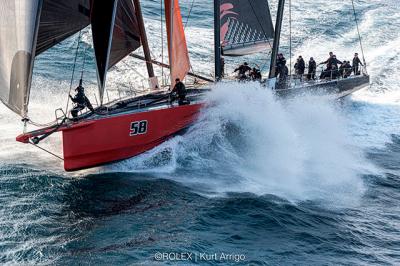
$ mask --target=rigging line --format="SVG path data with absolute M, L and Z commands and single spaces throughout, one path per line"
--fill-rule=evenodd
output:
M 164 38 L 163 21 L 163 0 L 160 0 L 160 19 L 161 37 L 161 61 L 163 65 L 164 63 Z M 164 84 L 164 67 L 161 67 L 161 82 L 163 86 Z
M 28 124 L 38 127 L 49 127 L 54 125 L 57 124 L 58 120 L 57 118 L 56 120 L 46 123 L 40 123 L 33 121 L 30 119 L 29 118 Z M 82 67 L 81 75 L 81 79 L 83 78 L 83 74 L 85 66 L 86 59 L 86 55 L 87 47 L 85 49 L 83 64 Z M 71 86 L 70 88 L 70 93 L 71 91 Z M 67 110 L 68 108 L 68 103 L 67 105 Z M 69 96 L 68 99 L 69 101 Z
M 259 19 L 252 4 L 250 0 L 248 0 L 248 4 L 249 3 L 252 10 L 256 18 L 259 25 L 260 25 L 263 32 L 264 36 L 267 40 L 270 47 L 272 50 L 272 45 L 269 39 L 268 37 L 267 39 L 267 35 L 262 24 Z
M 263 63 L 264 62 L 260 68 L 259 67 L 260 71 L 263 71 L 265 69 L 269 62 L 268 58 L 267 60 L 264 61 L 263 59 Z M 271 54 L 271 52 L 268 52 L 268 56 L 272 55 Z
M 290 78 L 292 78 L 292 2 L 293 1 L 289 0 L 289 50 L 290 56 L 289 54 L 290 62 Z
M 75 72 L 78 55 L 79 51 L 82 34 L 82 30 L 79 31 L 78 39 L 78 43 L 76 49 L 75 57 L 73 67 L 72 76 L 71 78 L 69 91 L 67 99 L 67 103 L 65 111 L 66 116 L 67 116 L 69 105 L 70 99 L 69 95 L 71 94 L 73 83 Z
M 85 68 L 86 63 L 87 51 L 87 47 L 85 47 L 84 56 L 82 65 L 81 74 L 81 79 L 80 77 L 81 81 L 83 78 L 83 76 Z
M 43 124 L 39 123 L 37 123 L 29 119 L 30 120 L 26 122 L 29 124 L 37 127 L 48 127 L 56 125 L 58 120 L 55 120 L 51 122 Z
M 184 27 L 184 31 L 185 31 L 191 15 L 192 11 L 194 6 L 195 0 L 192 0 L 188 15 L 185 22 Z M 195 72 L 191 63 L 190 64 L 190 68 L 193 74 L 194 73 L 195 75 Z
M 354 0 L 352 0 L 352 4 L 354 16 L 355 21 L 357 29 L 357 31 L 359 39 L 360 46 L 362 54 L 363 60 L 365 66 L 366 68 L 366 62 L 364 52 L 362 41 L 361 35 L 360 33 L 358 21 L 355 7 L 354 2 Z
M 147 79 L 146 77 L 133 67 L 126 62 L 124 61 L 120 61 L 124 64 L 130 69 L 134 71 L 137 74 L 143 79 Z M 145 60 L 146 63 L 152 63 L 152 61 Z
M 195 0 L 192 0 L 192 1 L 189 11 L 188 15 L 186 19 L 186 21 L 184 25 L 184 30 L 185 30 L 187 25 L 189 21 L 189 19 L 191 15 L 192 9 L 193 9 Z
M 62 161 L 64 161 L 64 160 L 61 156 L 57 155 L 54 153 L 39 146 L 38 145 L 31 142 L 29 142 L 30 144 L 39 149 L 49 154 Z

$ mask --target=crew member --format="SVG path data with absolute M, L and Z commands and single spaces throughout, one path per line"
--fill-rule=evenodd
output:
M 326 61 L 322 62 L 319 64 L 317 65 L 321 65 L 326 64 L 326 69 L 324 69 L 321 73 L 320 77 L 321 79 L 325 79 L 326 77 L 330 76 L 331 72 L 332 66 L 331 62 L 333 57 L 333 52 L 331 52 L 329 53 L 329 57 Z
M 340 76 L 338 66 L 335 64 L 333 64 L 331 70 L 330 78 L 332 79 L 336 79 Z
M 78 115 L 78 113 L 86 108 L 93 112 L 95 110 L 94 109 L 88 98 L 86 96 L 84 92 L 84 88 L 82 85 L 82 80 L 80 80 L 80 84 L 79 85 L 75 90 L 77 92 L 75 96 L 73 98 L 70 94 L 69 96 L 72 102 L 75 103 L 75 107 L 71 110 L 71 114 L 73 118 L 76 118 Z
M 321 79 L 328 78 L 333 78 L 331 77 L 335 74 L 332 72 L 337 71 L 338 67 L 338 64 L 342 64 L 342 62 L 337 59 L 336 55 L 332 54 L 334 53 L 332 52 L 329 53 L 330 57 L 327 60 L 319 64 L 326 64 L 326 68 L 321 74 Z M 333 68 L 334 66 L 334 70 Z
M 259 69 L 255 67 L 254 67 L 251 72 L 250 75 L 253 81 L 261 81 L 262 77 L 262 75 L 260 69 Z
M 329 69 L 331 68 L 331 61 L 334 55 L 333 52 L 330 52 L 329 54 L 329 58 L 325 61 L 320 63 L 319 65 L 326 64 L 326 68 Z
M 347 61 L 343 61 L 343 63 L 339 68 L 339 72 L 341 77 L 344 77 L 346 64 L 347 64 Z
M 285 80 L 288 73 L 289 72 L 286 66 L 286 60 L 282 53 L 279 53 L 277 57 L 276 68 L 276 76 L 277 78 L 279 74 L 279 80 Z
M 352 71 L 352 67 L 350 63 L 350 61 L 346 61 L 345 65 L 344 66 L 344 70 L 343 77 L 345 78 L 349 78 L 347 77 L 351 76 Z
M 247 62 L 244 62 L 244 63 L 234 70 L 234 72 L 238 72 L 238 76 L 239 80 L 241 80 L 242 81 L 247 79 L 247 75 L 246 73 L 250 72 L 252 69 L 249 67 Z
M 333 55 L 332 61 L 331 64 L 334 65 L 335 65 L 336 69 L 340 66 L 337 65 L 342 64 L 344 63 L 342 62 L 341 61 L 337 59 L 336 55 Z
M 186 96 L 187 92 L 185 86 L 180 80 L 179 78 L 176 78 L 176 83 L 172 91 L 171 92 L 171 101 L 174 101 L 174 95 L 176 94 L 177 96 L 179 105 L 187 105 L 191 103 L 187 100 L 186 101 Z
M 353 71 L 355 75 L 360 75 L 359 66 L 359 65 L 364 66 L 358 56 L 358 53 L 355 53 L 353 60 Z
M 317 67 L 316 61 L 311 57 L 308 64 L 308 74 L 307 76 L 308 80 L 315 80 L 315 76 Z
M 305 62 L 303 58 L 301 57 L 303 56 L 299 56 L 295 65 L 294 66 L 296 73 L 299 77 L 301 81 L 303 78 L 303 77 L 305 70 Z
M 343 63 L 340 67 L 339 70 L 340 76 L 344 78 L 348 78 L 351 74 L 352 70 L 352 66 L 351 66 L 349 61 L 343 61 Z

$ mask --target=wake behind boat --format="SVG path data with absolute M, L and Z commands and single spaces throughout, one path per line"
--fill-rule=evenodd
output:
M 72 110 L 56 109 L 56 122 L 31 132 L 24 133 L 17 137 L 17 141 L 37 146 L 49 136 L 57 132 L 61 132 L 63 141 L 63 156 L 57 156 L 63 160 L 65 170 L 74 171 L 97 166 L 133 157 L 152 149 L 172 137 L 181 133 L 194 123 L 205 103 L 205 95 L 211 88 L 213 82 L 224 80 L 223 74 L 222 57 L 243 55 L 263 51 L 269 45 L 272 51 L 269 78 L 261 82 L 269 89 L 275 90 L 279 96 L 296 95 L 305 91 L 311 91 L 343 97 L 369 84 L 369 77 L 367 73 L 344 78 L 331 76 L 319 79 L 307 80 L 297 75 L 283 75 L 277 60 L 285 0 L 280 0 L 275 30 L 272 22 L 268 1 L 264 0 L 235 2 L 230 0 L 214 1 L 215 17 L 215 77 L 211 79 L 190 72 L 190 63 L 183 23 L 178 0 L 164 0 L 169 60 L 169 65 L 152 60 L 148 43 L 139 0 L 111 0 L 107 1 L 91 0 L 72 0 L 62 3 L 46 0 L 24 0 L 20 6 L 12 6 L 2 3 L 7 8 L 1 9 L 1 36 L 7 36 L 0 43 L 4 51 L 1 55 L 5 66 L 1 68 L 0 97 L 4 104 L 22 117 L 25 125 L 33 124 L 28 115 L 29 97 L 35 57 L 90 25 L 92 31 L 94 52 L 96 61 L 99 92 L 99 107 L 93 108 L 85 95 L 82 83 L 77 89 L 77 96 L 70 98 L 76 104 Z M 147 67 L 149 82 L 148 90 L 140 95 L 130 96 L 105 103 L 106 79 L 108 70 L 129 54 L 144 61 Z M 170 83 L 160 84 L 153 70 L 154 64 L 170 70 Z M 188 75 L 196 78 L 194 84 L 182 83 Z M 139 48 L 143 48 L 144 58 L 131 53 Z M 10 17 L 25 24 L 7 24 Z M 6 38 L 15 45 L 11 48 L 3 43 Z M 60 20 L 59 12 L 65 13 L 62 23 L 54 23 Z M 6 0 L 11 3 L 16 0 Z

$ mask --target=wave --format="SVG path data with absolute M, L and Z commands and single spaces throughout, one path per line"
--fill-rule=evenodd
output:
M 346 128 L 346 119 L 340 115 L 335 105 L 326 100 L 312 96 L 291 100 L 279 100 L 269 91 L 254 83 L 242 84 L 232 83 L 218 84 L 208 99 L 208 105 L 203 111 L 199 120 L 185 135 L 172 139 L 159 147 L 143 155 L 106 168 L 105 171 L 127 171 L 152 173 L 156 176 L 180 181 L 198 191 L 210 195 L 219 195 L 229 192 L 249 192 L 259 195 L 272 194 L 293 201 L 318 200 L 338 204 L 355 202 L 363 194 L 364 186 L 360 174 L 370 170 L 364 169 L 367 164 L 361 151 L 352 143 L 352 139 Z
M 365 163 L 360 151 L 352 143 L 352 133 L 347 132 L 347 119 L 342 116 L 334 104 L 311 97 L 282 102 L 275 99 L 273 95 L 254 84 L 220 84 L 209 97 L 209 106 L 204 110 L 200 119 L 185 136 L 177 137 L 144 155 L 98 171 L 123 171 L 152 172 L 158 177 L 173 179 L 197 188 L 206 193 L 223 193 L 235 191 L 251 192 L 258 194 L 274 194 L 294 200 L 321 199 L 331 197 L 336 198 L 362 194 L 363 187 L 358 167 Z M 385 39 L 388 30 L 382 27 L 385 22 L 384 18 L 396 21 L 396 9 L 384 12 L 389 3 L 382 7 L 376 1 L 366 6 L 360 19 L 361 30 L 366 42 L 366 51 L 373 82 L 372 88 L 358 93 L 352 99 L 369 103 L 390 104 L 400 102 L 400 95 L 398 91 L 399 80 L 397 76 L 400 36 L 393 35 Z M 61 44 L 38 59 L 37 66 L 43 69 L 34 77 L 30 112 L 35 121 L 46 122 L 54 119 L 54 109 L 65 106 L 69 84 L 71 64 L 76 46 L 76 38 L 65 44 Z M 329 36 L 321 25 L 316 26 L 320 35 L 306 36 L 302 32 L 294 31 L 294 40 L 302 39 L 294 49 L 294 54 L 302 53 L 303 57 L 313 56 L 323 60 L 331 49 L 343 58 L 349 59 L 358 46 L 354 25 L 338 28 L 343 34 L 339 36 Z M 5 162 L 21 162 L 35 165 L 43 159 L 46 166 L 52 165 L 51 169 L 62 169 L 61 164 L 25 145 L 16 144 L 14 138 L 22 129 L 21 124 L 15 125 L 19 118 L 1 106 L 0 117 L 2 134 L 0 140 L 4 148 L 0 152 L 0 158 Z M 211 61 L 212 31 L 195 23 L 189 23 L 187 29 L 192 58 L 196 68 L 205 73 L 212 68 L 206 63 Z M 145 74 L 145 65 L 129 58 L 110 71 L 109 82 L 111 89 L 136 81 L 137 71 Z M 326 13 L 315 12 L 308 6 L 315 6 L 314 1 L 306 1 L 306 6 L 295 6 L 294 23 L 311 25 L 314 21 L 328 22 Z M 155 59 L 160 57 L 160 44 L 159 21 L 147 19 L 146 23 L 149 27 L 148 33 Z M 327 9 L 329 14 L 336 16 L 345 9 L 343 5 L 329 4 L 332 9 L 319 5 L 317 11 Z M 91 81 L 87 88 L 90 95 L 95 95 L 96 90 L 94 69 L 89 74 Z M 61 152 L 61 142 L 54 139 L 48 145 Z M 66 62 L 70 62 L 68 66 L 54 64 L 54 57 L 61 57 Z M 90 44 L 90 34 L 85 32 L 83 42 Z M 368 114 L 354 123 L 362 123 L 372 115 Z M 92 55 L 86 68 L 94 67 Z M 305 14 L 310 15 L 311 22 L 300 17 Z M 331 196 L 330 191 L 342 191 L 336 196 Z M 346 20 L 352 15 L 345 11 Z M 266 61 L 262 54 L 257 60 Z M 333 18 L 336 24 L 340 16 Z M 283 44 L 288 36 L 284 34 Z M 236 58 L 231 63 L 239 63 Z M 373 113 L 378 109 L 371 107 Z M 396 27 L 394 22 L 389 28 Z M 377 138 L 382 135 L 380 130 Z

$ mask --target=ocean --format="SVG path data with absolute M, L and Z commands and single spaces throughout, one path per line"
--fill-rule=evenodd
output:
M 201 112 L 199 119 L 187 132 L 138 157 L 102 167 L 73 173 L 64 173 L 61 161 L 33 147 L 17 143 L 14 138 L 24 130 L 20 118 L 0 105 L 0 263 L 10 265 L 189 265 L 193 264 L 216 265 L 400 265 L 400 259 L 400 30 L 400 5 L 398 0 L 355 1 L 371 82 L 371 86 L 339 102 L 316 95 L 309 95 L 287 100 L 276 99 L 271 92 L 254 83 L 240 84 L 218 84 L 206 98 L 211 104 Z M 299 54 L 307 59 L 312 55 L 318 63 L 324 61 L 332 50 L 340 60 L 350 60 L 355 52 L 361 53 L 352 8 L 351 1 L 292 1 L 292 55 L 289 54 L 289 15 L 286 7 L 281 50 L 292 63 Z M 76 49 L 79 39 L 77 34 L 36 58 L 30 108 L 31 120 L 44 123 L 54 120 L 54 109 L 66 107 Z M 208 76 L 213 72 L 213 29 L 212 1 L 180 0 L 193 71 Z M 131 86 L 140 88 L 146 75 L 145 64 L 132 58 L 126 58 L 108 74 L 108 97 L 118 96 Z M 96 104 L 96 79 L 90 30 L 83 30 L 73 84 L 77 84 L 82 70 L 88 97 Z M 142 3 L 153 58 L 167 62 L 164 31 L 161 35 L 160 1 L 147 0 Z M 270 56 L 266 53 L 242 58 L 226 59 L 228 74 L 242 61 L 259 65 L 265 74 Z M 45 140 L 44 147 L 61 154 L 60 135 Z M 272 12 L 276 11 L 277 1 L 270 1 Z M 158 76 L 168 76 L 157 69 Z

